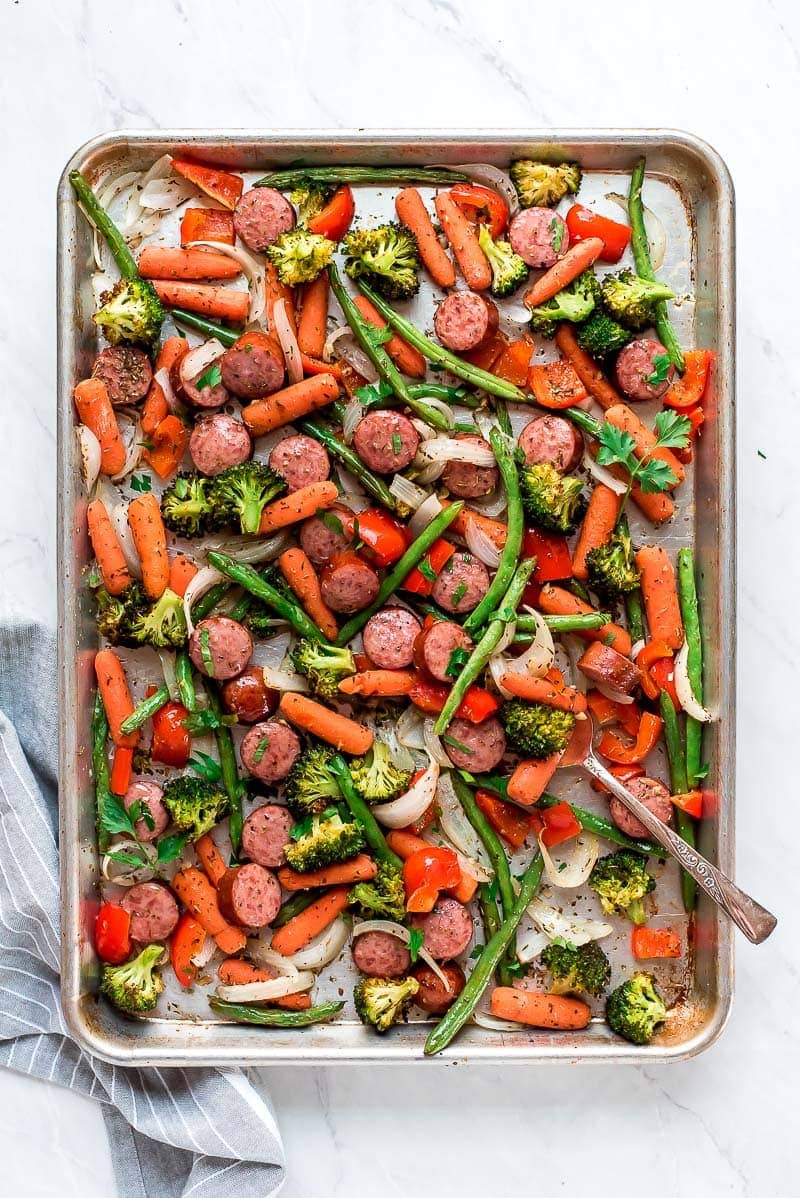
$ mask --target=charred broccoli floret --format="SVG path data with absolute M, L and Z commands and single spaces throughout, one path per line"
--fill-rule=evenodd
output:
M 258 534 L 263 508 L 286 489 L 285 480 L 268 466 L 255 461 L 250 460 L 223 470 L 210 481 L 208 496 L 212 507 L 214 523 L 220 526 L 235 528 L 243 534 Z
M 538 702 L 526 702 L 518 700 L 510 700 L 502 705 L 500 715 L 507 737 L 515 749 L 537 759 L 542 759 L 562 750 L 566 747 L 575 723 L 575 717 L 571 712 L 562 711 Z
M 136 646 L 139 642 L 133 633 L 131 623 L 140 613 L 149 609 L 150 603 L 140 583 L 134 580 L 117 596 L 113 596 L 103 587 L 98 588 L 93 594 L 98 607 L 96 622 L 99 634 L 113 645 Z
M 151 606 L 137 612 L 130 620 L 131 632 L 138 644 L 146 644 L 156 648 L 183 648 L 187 639 L 187 631 L 182 597 L 168 587 L 159 599 Z
M 528 266 L 521 257 L 514 252 L 509 242 L 505 240 L 493 240 L 486 225 L 482 223 L 479 228 L 478 237 L 480 245 L 489 262 L 492 272 L 491 292 L 494 296 L 502 298 L 512 294 L 524 283 L 528 275 Z
M 593 270 L 588 269 L 548 301 L 530 310 L 530 321 L 532 330 L 547 338 L 555 335 L 558 322 L 563 321 L 574 323 L 584 321 L 593 312 L 600 297 L 600 286 Z
M 401 870 L 389 863 L 383 862 L 378 865 L 377 875 L 371 881 L 356 883 L 348 894 L 348 905 L 359 907 L 361 914 L 368 918 L 386 918 L 401 923 L 405 917 L 405 891 Z
M 389 748 L 385 742 L 376 740 L 367 754 L 350 762 L 350 771 L 355 788 L 366 801 L 371 803 L 388 801 L 407 789 L 412 775 L 412 771 L 398 769 L 393 762 Z
M 227 794 L 216 784 L 201 778 L 188 775 L 169 779 L 163 787 L 163 800 L 174 824 L 181 831 L 189 831 L 192 842 L 209 831 L 228 814 L 229 802 Z
M 309 180 L 303 182 L 290 193 L 289 198 L 297 211 L 297 221 L 299 226 L 305 226 L 309 220 L 320 213 L 333 193 L 333 187 Z
M 131 1014 L 138 1014 L 150 1011 L 156 1006 L 158 998 L 164 988 L 163 978 L 156 968 L 164 953 L 163 945 L 153 944 L 144 948 L 134 959 L 119 965 L 105 964 L 102 969 L 100 990 L 118 1010 Z
M 619 323 L 603 311 L 597 309 L 578 325 L 576 331 L 576 338 L 581 347 L 596 358 L 603 359 L 619 351 L 631 340 L 631 334 Z
M 161 499 L 161 508 L 162 518 L 167 528 L 178 535 L 189 538 L 198 536 L 210 530 L 214 525 L 214 511 L 209 494 L 211 479 L 195 473 L 180 473 L 163 493 Z
M 600 996 L 610 981 L 611 967 L 608 958 L 602 949 L 594 940 L 579 947 L 566 943 L 553 942 L 544 949 L 540 959 L 550 973 L 550 993 Z
M 416 979 L 410 976 L 398 979 L 390 979 L 375 977 L 366 977 L 357 984 L 354 991 L 354 1001 L 357 1014 L 364 1024 L 374 1027 L 377 1032 L 383 1033 L 404 1018 L 407 1009 L 419 989 L 419 985 Z
M 611 317 L 629 329 L 639 331 L 654 323 L 658 301 L 676 298 L 674 292 L 664 283 L 642 279 L 626 268 L 618 273 L 605 276 L 601 285 L 603 305 Z
M 635 590 L 639 585 L 640 573 L 635 564 L 632 542 L 629 532 L 623 528 L 615 528 L 607 542 L 588 552 L 586 559 L 589 586 L 605 601 L 611 601 L 628 592 Z
M 645 857 L 626 849 L 621 849 L 598 859 L 594 866 L 587 882 L 598 895 L 604 911 L 608 914 L 624 913 L 636 924 L 643 924 L 646 919 L 643 898 L 655 888 L 655 878 L 647 872 Z
M 342 798 L 341 791 L 336 778 L 329 765 L 335 755 L 334 750 L 324 746 L 317 746 L 305 750 L 295 761 L 286 780 L 285 793 L 287 804 L 292 814 L 298 819 L 303 819 L 310 815 L 320 814 L 326 810 L 332 802 L 339 802 Z
M 342 698 L 338 688 L 341 679 L 354 674 L 356 670 L 353 654 L 349 649 L 303 639 L 299 641 L 290 656 L 295 668 L 308 679 L 312 692 L 319 697 L 331 701 Z
M 523 159 L 512 163 L 509 171 L 511 179 L 515 187 L 522 207 L 555 206 L 566 194 L 576 194 L 580 186 L 582 175 L 581 167 L 575 163 L 552 164 Z
M 364 838 L 360 827 L 356 822 L 344 822 L 335 807 L 328 807 L 319 815 L 312 815 L 294 827 L 291 834 L 293 843 L 285 847 L 286 863 L 297 872 L 310 872 L 348 860 L 357 855 L 364 846 Z
M 583 485 L 581 478 L 562 476 L 551 463 L 539 463 L 520 470 L 520 487 L 522 502 L 526 513 L 533 524 L 546 531 L 568 534 L 573 531 L 582 517 L 586 504 L 582 493 Z
M 347 258 L 345 266 L 346 273 L 353 279 L 363 278 L 368 284 L 387 299 L 400 300 L 409 298 L 417 292 L 419 286 L 418 271 L 420 266 L 415 237 L 398 223 L 387 223 L 372 229 L 357 229 L 347 234 L 342 243 Z
M 612 1031 L 637 1045 L 644 1045 L 649 1043 L 658 1025 L 666 1020 L 666 1006 L 655 988 L 653 976 L 638 971 L 608 995 L 606 1002 L 606 1019 Z
M 152 346 L 158 338 L 164 318 L 164 309 L 153 285 L 144 279 L 119 280 L 111 290 L 102 295 L 102 305 L 94 316 L 95 323 L 101 327 L 107 340 L 112 344 L 124 343 L 136 343 Z
M 337 245 L 320 234 L 311 233 L 308 229 L 300 226 L 280 235 L 275 242 L 268 246 L 266 251 L 267 255 L 275 266 L 280 282 L 292 286 L 313 281 L 330 264 Z

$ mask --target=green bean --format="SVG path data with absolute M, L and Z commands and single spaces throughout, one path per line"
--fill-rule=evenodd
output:
M 188 326 L 194 330 L 203 334 L 207 337 L 217 338 L 225 347 L 230 347 L 241 337 L 242 333 L 224 327 L 208 320 L 194 313 L 178 308 L 171 308 L 171 316 L 176 322 Z
M 503 610 L 498 612 L 474 647 L 451 688 L 444 706 L 437 718 L 434 728 L 435 734 L 440 736 L 445 732 L 470 686 L 485 668 L 506 630 L 506 625 L 514 619 L 516 610 L 535 564 L 535 559 L 524 559 L 516 569 L 503 601 Z
M 530 863 L 522 876 L 520 890 L 509 915 L 504 918 L 499 929 L 484 947 L 459 997 L 429 1034 L 424 1047 L 425 1055 L 432 1055 L 446 1048 L 473 1012 L 513 937 L 524 912 L 532 900 L 540 884 L 543 868 L 542 856 L 537 853 Z
M 301 914 L 305 910 L 323 893 L 317 889 L 310 889 L 296 892 L 281 906 L 277 915 L 270 926 L 274 929 L 282 927 L 297 915 Z
M 299 1011 L 284 1010 L 277 1008 L 246 1005 L 228 1002 L 212 997 L 208 1003 L 214 1012 L 235 1022 L 283 1028 L 301 1028 L 331 1020 L 344 1006 L 343 1001 L 331 1001 Z
M 95 694 L 91 727 L 92 749 L 92 767 L 94 782 L 97 837 L 99 851 L 105 852 L 111 840 L 111 835 L 106 826 L 106 812 L 113 799 L 110 789 L 110 773 L 106 748 L 108 733 L 108 722 L 99 689 Z
M 197 708 L 197 700 L 194 679 L 192 662 L 187 652 L 183 651 L 176 655 L 175 669 L 177 684 L 181 701 L 188 712 L 193 713 Z
M 500 919 L 495 899 L 492 893 L 491 885 L 487 883 L 480 883 L 478 889 L 478 899 L 484 928 L 485 938 L 487 942 L 496 934 L 500 926 Z
M 643 604 L 641 591 L 638 587 L 634 590 L 627 592 L 624 597 L 627 627 L 632 643 L 636 643 L 645 637 Z
M 324 644 L 327 640 L 321 631 L 298 605 L 293 603 L 282 593 L 268 583 L 250 566 L 236 561 L 228 555 L 215 551 L 209 551 L 208 556 L 209 563 L 255 597 L 274 609 L 280 616 L 293 626 L 300 635 Z
M 668 693 L 662 690 L 660 697 L 660 710 L 664 725 L 664 734 L 669 764 L 671 790 L 674 795 L 685 794 L 688 789 L 687 774 L 679 721 L 675 708 Z M 675 823 L 678 834 L 693 848 L 696 844 L 695 825 L 687 813 L 675 807 Z M 696 882 L 687 872 L 681 870 L 681 890 L 685 911 L 690 912 L 694 909 L 696 898 Z
M 150 697 L 144 699 L 136 706 L 131 714 L 120 724 L 120 731 L 125 737 L 137 730 L 163 706 L 169 701 L 170 697 L 169 691 L 166 685 L 162 684 Z
M 231 588 L 231 584 L 227 582 L 221 582 L 216 584 L 195 602 L 191 612 L 193 621 L 196 623 L 210 614 Z
M 394 310 L 366 284 L 359 280 L 359 287 L 388 323 L 406 340 L 416 348 L 430 361 L 445 368 L 468 383 L 500 398 L 519 403 L 530 403 L 529 398 L 521 389 L 480 368 L 471 365 L 428 338 L 413 324 Z
M 469 176 L 460 170 L 444 167 L 377 165 L 340 165 L 306 166 L 298 165 L 267 173 L 252 186 L 264 186 L 285 190 L 301 187 L 311 182 L 330 184 L 408 184 L 434 185 L 468 181 Z
M 566 417 L 570 420 L 585 432 L 592 437 L 597 438 L 604 423 L 598 420 L 588 413 L 577 407 L 570 407 L 565 409 L 560 410 L 559 415 Z
M 550 631 L 557 634 L 564 633 L 576 633 L 595 630 L 602 627 L 611 621 L 611 617 L 607 613 L 593 612 L 592 613 L 569 615 L 544 615 L 543 619 L 546 626 Z M 518 633 L 535 635 L 537 630 L 537 622 L 533 616 L 521 614 L 517 616 L 516 627 Z
M 591 605 L 591 598 L 587 589 L 578 579 L 573 578 L 566 583 L 566 588 L 582 600 L 582 601 Z
M 368 805 L 355 788 L 347 763 L 341 755 L 336 754 L 329 765 L 335 775 L 344 799 L 353 817 L 362 829 L 366 841 L 374 856 L 398 869 L 402 869 L 403 862 L 388 845 L 381 829 Z
M 341 630 L 335 643 L 340 646 L 346 645 L 367 622 L 371 616 L 383 606 L 444 531 L 459 515 L 463 507 L 463 501 L 458 501 L 445 508 L 430 522 L 426 528 L 411 544 L 389 573 L 384 578 L 375 601 L 367 608 L 356 614 Z
M 299 429 L 319 442 L 347 469 L 359 480 L 372 497 L 392 512 L 397 510 L 398 502 L 384 481 L 369 470 L 358 455 L 350 447 L 346 445 L 326 426 L 312 419 L 306 419 L 295 422 Z
M 251 608 L 253 603 L 253 596 L 246 592 L 241 597 L 229 613 L 229 618 L 241 623 L 247 615 Z
M 433 398 L 440 399 L 447 403 L 457 404 L 470 408 L 477 408 L 481 406 L 480 398 L 468 392 L 463 388 L 455 388 L 432 382 L 424 382 L 416 384 L 408 384 L 408 391 L 416 399 Z
M 524 518 L 520 494 L 518 476 L 513 454 L 504 435 L 497 428 L 490 431 L 490 441 L 507 495 L 508 504 L 506 540 L 494 578 L 482 600 L 473 610 L 464 622 L 464 631 L 472 637 L 483 625 L 508 587 L 519 558 L 524 532 Z
M 214 731 L 220 763 L 223 786 L 228 796 L 230 805 L 229 824 L 230 837 L 234 852 L 238 854 L 241 838 L 243 821 L 242 808 L 242 798 L 244 787 L 238 773 L 234 745 L 229 726 L 223 722 L 224 714 L 222 703 L 216 684 L 207 678 L 205 684 L 209 709 L 218 721 Z
M 122 277 L 131 280 L 139 277 L 138 266 L 122 234 L 106 211 L 102 208 L 87 181 L 79 170 L 73 170 L 69 176 L 69 180 L 91 224 L 100 232 L 107 244 Z
M 693 552 L 691 548 L 682 548 L 677 554 L 677 569 L 679 596 L 687 647 L 687 672 L 693 693 L 699 704 L 703 703 L 703 652 L 695 577 Z M 685 729 L 687 778 L 687 790 L 696 789 L 701 781 L 703 724 L 687 714 Z
M 628 214 L 631 227 L 631 247 L 638 276 L 649 281 L 656 281 L 656 276 L 651 264 L 649 244 L 644 219 L 644 212 L 642 198 L 642 189 L 645 172 L 645 158 L 641 157 L 632 171 L 628 200 Z M 655 327 L 673 365 L 682 374 L 685 368 L 684 357 L 676 333 L 668 315 L 666 301 L 658 300 L 655 306 Z

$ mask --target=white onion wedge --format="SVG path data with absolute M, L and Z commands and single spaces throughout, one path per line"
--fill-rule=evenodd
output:
M 101 446 L 95 434 L 86 425 L 78 424 L 75 431 L 79 450 L 81 474 L 87 493 L 91 493 L 94 487 L 100 472 L 102 456 Z
M 197 600 L 214 586 L 225 580 L 225 576 L 209 565 L 200 569 L 190 582 L 183 597 L 183 606 L 188 636 L 195 630 L 191 614 L 192 607 Z
M 347 943 L 350 933 L 349 925 L 344 919 L 338 918 L 330 925 L 309 942 L 305 948 L 292 955 L 291 962 L 300 970 L 310 969 L 319 970 L 336 958 Z
M 551 886 L 561 889 L 575 889 L 586 881 L 599 855 L 600 849 L 599 839 L 591 833 L 583 831 L 575 838 L 569 842 L 569 848 L 558 854 L 552 854 L 539 836 L 539 845 L 543 860 L 545 873 Z
M 418 537 L 421 533 L 443 509 L 440 499 L 435 493 L 431 493 L 420 505 L 409 522 L 409 530 L 414 538 Z
M 128 505 L 123 500 L 109 510 L 109 515 L 113 525 L 129 571 L 134 578 L 141 579 L 142 575 L 140 560 L 134 542 L 127 515 Z
M 310 989 L 316 979 L 316 975 L 309 971 L 299 971 L 295 977 L 286 975 L 262 982 L 253 982 L 236 985 L 217 985 L 216 995 L 224 1001 L 235 1003 L 252 1003 L 265 1002 Z
M 618 495 L 624 494 L 627 488 L 626 482 L 616 478 L 607 468 L 599 464 L 585 448 L 583 455 L 582 464 L 589 474 L 597 481 Z
M 717 718 L 698 701 L 694 694 L 688 674 L 688 643 L 686 641 L 675 656 L 674 675 L 675 687 L 681 706 L 686 714 L 700 723 L 712 722 Z
M 467 518 L 465 524 L 464 539 L 472 554 L 491 570 L 496 570 L 500 563 L 501 553 L 495 543 L 486 533 L 476 520 Z
M 390 802 L 371 806 L 372 813 L 381 825 L 392 828 L 404 828 L 422 816 L 434 800 L 440 772 L 439 764 L 434 761 L 422 775 L 406 792 Z
M 288 317 L 285 299 L 280 299 L 274 304 L 272 314 L 274 329 L 279 341 L 284 358 L 289 382 L 293 384 L 300 382 L 303 378 L 303 369 L 300 351 L 296 336 Z

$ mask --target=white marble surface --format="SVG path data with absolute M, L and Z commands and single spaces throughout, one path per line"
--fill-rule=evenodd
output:
M 647 1170 L 649 1198 L 691 1194 L 751 1196 L 797 1194 L 800 1039 L 796 1022 L 798 874 L 791 847 L 798 789 L 789 761 L 798 713 L 797 553 L 797 456 L 800 432 L 796 283 L 797 114 L 800 85 L 800 13 L 794 0 L 676 0 L 659 6 L 608 0 L 546 7 L 527 0 L 348 1 L 139 0 L 131 6 L 93 0 L 4 0 L 0 22 L 0 95 L 4 180 L 0 195 L 0 231 L 6 264 L 0 294 L 0 591 L 3 605 L 52 619 L 54 587 L 54 190 L 63 162 L 86 138 L 115 127 L 246 126 L 668 126 L 689 129 L 713 143 L 729 163 L 738 193 L 740 641 L 738 841 L 740 879 L 783 917 L 766 947 L 739 944 L 737 998 L 731 1023 L 719 1044 L 695 1062 L 650 1069 L 428 1068 L 273 1070 L 268 1077 L 286 1139 L 290 1173 L 285 1198 L 358 1193 L 477 1196 L 496 1188 L 605 1196 L 619 1193 L 619 1177 Z M 0 1072 L 0 1154 L 4 1194 L 93 1198 L 114 1189 L 100 1113 L 82 1099 Z

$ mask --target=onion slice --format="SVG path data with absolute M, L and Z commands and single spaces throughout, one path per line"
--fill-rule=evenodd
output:
M 374 931 L 382 932 L 394 936 L 407 945 L 411 942 L 409 929 L 393 921 L 387 920 L 374 919 L 361 921 L 354 926 L 351 937 L 355 938 L 359 935 Z M 419 947 L 418 955 L 431 969 L 442 983 L 447 992 L 451 992 L 451 987 L 448 977 L 424 947 Z
M 138 199 L 140 207 L 149 212 L 165 213 L 173 211 L 183 203 L 196 195 L 196 188 L 192 183 L 180 177 L 173 176 L 165 178 L 155 178 L 149 181 L 139 192 Z
M 424 442 L 420 448 L 419 455 L 432 461 L 457 461 L 481 467 L 490 467 L 495 465 L 495 456 L 491 449 L 465 440 L 460 441 L 450 437 L 438 436 Z
M 206 247 L 231 258 L 237 262 L 247 279 L 251 296 L 248 317 L 249 324 L 260 322 L 266 309 L 265 271 L 256 258 L 240 246 L 209 240 L 199 240 L 187 243 L 188 248 L 199 247 Z
M 500 563 L 501 555 L 500 551 L 494 542 L 479 525 L 477 521 L 468 518 L 465 523 L 464 539 L 472 554 L 491 570 L 496 570 Z
M 200 569 L 190 582 L 183 597 L 183 606 L 188 636 L 195 630 L 191 614 L 192 607 L 197 600 L 214 586 L 225 580 L 225 576 L 209 565 Z
M 415 510 L 425 501 L 429 493 L 406 478 L 401 474 L 395 474 L 389 487 L 390 493 L 402 504 L 411 510 Z
M 308 969 L 317 970 L 322 968 L 336 958 L 344 947 L 348 940 L 350 932 L 348 923 L 343 918 L 338 918 L 330 925 L 309 942 L 307 946 L 293 955 L 290 960 L 299 970 Z
M 225 353 L 225 347 L 215 338 L 211 338 L 191 350 L 181 359 L 179 366 L 179 375 L 182 383 L 187 384 L 198 377 L 214 362 Z
M 516 954 L 521 964 L 527 964 L 536 959 L 550 942 L 550 936 L 534 927 L 518 931 L 516 939 Z
M 589 474 L 597 481 L 618 495 L 624 494 L 627 489 L 627 484 L 613 475 L 608 469 L 597 462 L 585 448 L 582 463 Z
M 372 806 L 372 813 L 380 824 L 392 828 L 404 828 L 422 816 L 434 800 L 440 772 L 439 764 L 433 761 L 418 780 L 403 794 L 392 801 Z
M 142 575 L 140 560 L 134 542 L 127 515 L 128 505 L 123 501 L 118 503 L 108 512 L 113 525 L 129 571 L 134 578 L 141 579 Z
M 400 745 L 406 748 L 421 751 L 425 749 L 424 732 L 424 720 L 419 710 L 410 704 L 402 713 L 398 719 L 395 728 L 397 739 Z
M 257 965 L 274 971 L 277 976 L 288 976 L 294 978 L 298 975 L 299 971 L 290 958 L 282 955 L 273 950 L 264 940 L 254 939 L 248 942 L 248 954 Z
M 155 874 L 155 868 L 157 860 L 157 850 L 155 845 L 150 843 L 141 843 L 128 836 L 120 838 L 112 842 L 102 859 L 101 868 L 102 876 L 109 882 L 126 888 L 141 882 L 150 880 Z M 111 855 L 113 853 L 131 853 L 138 856 L 144 855 L 149 863 L 139 866 L 135 866 L 115 860 Z
M 91 493 L 99 476 L 102 459 L 102 452 L 100 444 L 95 434 L 86 425 L 80 424 L 75 428 L 80 458 L 81 473 L 87 493 Z
M 180 415 L 184 409 L 182 405 L 175 395 L 172 385 L 169 372 L 166 368 L 162 367 L 154 374 L 154 380 L 161 388 L 169 410 L 173 414 Z
M 452 763 L 439 737 L 434 731 L 434 719 L 425 719 L 423 723 L 423 743 L 426 751 L 431 759 L 447 769 L 452 768 Z
M 309 693 L 309 685 L 307 679 L 302 675 L 298 673 L 266 666 L 262 670 L 264 682 L 267 687 L 280 692 Z
M 126 457 L 122 469 L 111 477 L 111 482 L 121 482 L 136 469 L 141 458 L 143 447 L 143 434 L 139 414 L 134 418 L 127 418 L 124 423 L 126 427 L 123 439 L 126 445 Z M 118 426 L 124 422 L 118 419 Z
M 342 440 L 349 446 L 352 442 L 357 425 L 359 424 L 364 415 L 364 407 L 357 398 L 353 397 L 346 404 L 342 422 Z
M 217 996 L 224 1001 L 236 1003 L 255 1003 L 268 1001 L 310 989 L 316 979 L 316 975 L 309 971 L 300 971 L 294 977 L 286 975 L 262 982 L 253 982 L 236 985 L 218 985 L 216 992 Z
M 459 171 L 465 174 L 473 181 L 484 185 L 494 190 L 503 197 L 509 210 L 509 217 L 515 216 L 520 208 L 518 195 L 509 175 L 504 171 L 492 164 L 480 162 L 463 164 L 455 166 L 443 165 L 450 169 Z
M 491 862 L 483 843 L 468 819 L 456 795 L 450 772 L 445 772 L 440 778 L 437 790 L 437 795 L 440 809 L 439 822 L 443 832 L 456 848 L 468 857 L 473 858 L 486 869 L 491 869 Z
M 682 708 L 688 716 L 701 723 L 713 722 L 717 717 L 713 714 L 699 702 L 694 694 L 688 674 L 688 643 L 686 641 L 675 656 L 674 669 L 674 679 L 676 691 Z
M 160 661 L 164 678 L 170 697 L 173 702 L 179 702 L 181 697 L 177 682 L 174 655 L 165 649 L 157 651 Z
M 555 657 L 555 647 L 552 634 L 540 612 L 533 608 L 526 606 L 524 610 L 533 617 L 536 624 L 536 631 L 534 639 L 523 654 L 511 660 L 509 667 L 513 672 L 526 673 L 536 677 L 542 677 L 553 664 Z
M 528 1030 L 527 1025 L 498 1018 L 490 1013 L 477 1009 L 473 1013 L 470 1021 L 484 1029 L 500 1033 L 521 1032 Z
M 409 522 L 409 530 L 414 538 L 418 537 L 421 533 L 443 509 L 440 499 L 435 493 L 431 493 L 426 500 L 422 502 Z
M 283 298 L 274 303 L 272 312 L 275 332 L 278 338 L 284 356 L 289 382 L 293 384 L 303 380 L 303 369 L 300 350 L 295 333 L 290 323 L 286 309 L 286 302 Z
M 540 897 L 535 897 L 527 907 L 527 912 L 536 925 L 552 939 L 560 935 L 577 946 L 609 936 L 614 930 L 611 924 L 603 921 L 566 915 L 564 912 L 546 903 Z
M 634 697 L 600 683 L 595 680 L 594 686 L 599 692 L 607 698 L 615 702 L 625 705 L 629 705 L 634 703 Z
M 583 884 L 588 878 L 600 852 L 600 841 L 595 835 L 583 831 L 570 844 L 569 852 L 560 855 L 560 861 L 551 853 L 540 835 L 539 845 L 543 860 L 545 873 L 551 886 L 561 889 L 573 889 Z

